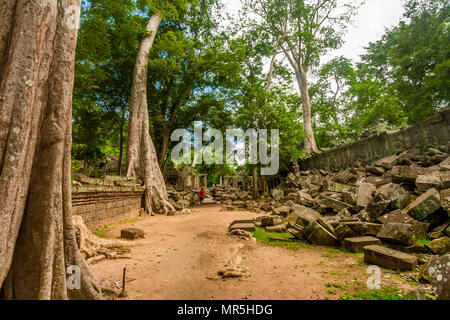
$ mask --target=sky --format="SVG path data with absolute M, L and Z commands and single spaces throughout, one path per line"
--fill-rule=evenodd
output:
M 364 48 L 371 42 L 378 41 L 383 34 L 385 29 L 398 24 L 403 14 L 403 0 L 365 0 L 365 4 L 359 9 L 359 12 L 352 26 L 348 29 L 348 33 L 345 37 L 345 45 L 341 48 L 328 55 L 325 59 L 328 60 L 336 56 L 342 55 L 355 61 L 359 61 L 359 56 L 364 53 Z M 225 4 L 229 13 L 237 15 L 241 5 L 241 0 L 222 0 Z

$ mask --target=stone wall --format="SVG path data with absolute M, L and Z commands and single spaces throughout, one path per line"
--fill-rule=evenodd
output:
M 447 145 L 450 140 L 450 107 L 448 107 L 438 114 L 422 122 L 418 123 L 396 132 L 392 133 L 383 133 L 366 138 L 356 142 L 340 146 L 334 149 L 313 155 L 298 162 L 301 170 L 316 169 L 333 170 L 337 171 L 352 165 L 357 161 L 360 161 L 362 165 L 367 165 L 377 160 L 386 156 L 396 154 L 407 149 L 416 148 L 422 148 L 428 146 L 432 146 Z
M 77 189 L 72 191 L 72 197 L 73 215 L 78 215 L 82 216 L 87 227 L 92 230 L 98 229 L 111 224 L 137 216 L 142 208 L 142 201 L 143 191 L 130 189 L 128 190 L 109 188 L 110 190 L 106 188 L 81 188 L 81 190 Z

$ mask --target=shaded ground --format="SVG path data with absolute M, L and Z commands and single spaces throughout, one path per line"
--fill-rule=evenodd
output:
M 92 266 L 97 275 L 112 281 L 121 281 L 123 268 L 127 267 L 127 299 L 225 299 L 341 299 L 341 295 L 350 295 L 362 290 L 367 291 L 366 283 L 369 276 L 366 272 L 368 266 L 363 263 L 362 255 L 346 253 L 339 250 L 303 244 L 296 251 L 282 247 L 242 240 L 237 237 L 227 235 L 227 228 L 233 220 L 253 218 L 258 214 L 245 211 L 220 211 L 221 207 L 217 205 L 196 208 L 198 213 L 188 215 L 145 217 L 112 226 L 103 235 L 107 238 L 116 238 L 120 236 L 120 229 L 127 227 L 135 227 L 143 229 L 147 237 L 132 248 L 126 259 L 110 260 L 103 260 Z M 414 288 L 414 283 L 405 281 L 398 275 L 386 270 L 382 273 L 382 287 L 396 287 L 408 292 Z M 243 278 L 223 280 L 217 276 L 217 272 L 225 268 L 230 262 L 238 264 L 249 271 Z

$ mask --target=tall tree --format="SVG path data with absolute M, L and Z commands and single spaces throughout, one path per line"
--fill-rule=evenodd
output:
M 303 125 L 305 133 L 305 151 L 313 152 L 318 150 L 314 136 L 311 118 L 311 101 L 309 91 L 309 78 L 311 70 L 320 64 L 320 59 L 328 50 L 338 48 L 342 42 L 342 36 L 348 25 L 357 7 L 352 1 L 346 1 L 340 7 L 337 0 L 245 0 L 244 10 L 258 17 L 258 19 L 249 18 L 249 25 L 265 33 L 272 39 L 280 39 L 279 44 L 284 54 L 295 73 L 296 79 L 301 95 L 301 103 L 303 111 Z
M 173 2 L 169 1 L 164 1 L 156 3 L 150 3 L 150 8 L 153 13 L 146 27 L 147 34 L 142 39 L 136 61 L 131 92 L 129 124 L 129 128 L 127 148 L 127 157 L 128 165 L 127 176 L 142 179 L 145 187 L 144 198 L 144 205 L 146 212 L 150 213 L 155 212 L 166 213 L 174 210 L 173 206 L 169 203 L 164 179 L 158 164 L 156 151 L 151 138 L 149 130 L 149 118 L 147 98 L 147 84 L 149 57 L 150 52 L 164 14 L 176 14 L 177 10 L 182 10 L 186 8 L 186 4 L 182 0 Z
M 101 298 L 95 278 L 78 249 L 72 218 L 71 203 L 71 122 L 75 51 L 80 0 L 4 0 L 0 9 L 0 108 L 0 240 L 0 284 L 2 297 L 10 299 L 76 299 Z M 66 271 L 69 266 L 77 266 L 80 270 L 81 290 L 68 290 L 66 283 Z

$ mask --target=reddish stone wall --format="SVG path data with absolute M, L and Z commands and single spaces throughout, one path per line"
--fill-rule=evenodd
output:
M 93 230 L 98 229 L 110 224 L 137 216 L 142 206 L 142 191 L 72 191 L 72 197 L 73 215 L 78 215 L 82 216 L 87 227 Z
M 438 114 L 422 122 L 413 125 L 394 133 L 389 134 L 385 133 L 372 136 L 350 144 L 344 145 L 328 151 L 320 153 L 299 161 L 300 169 L 303 170 L 313 169 L 340 170 L 350 166 L 357 161 L 360 161 L 362 165 L 367 165 L 386 156 L 396 154 L 407 149 L 416 148 L 421 148 L 428 145 L 438 146 L 441 145 L 447 145 L 450 140 L 450 108 L 446 108 Z

